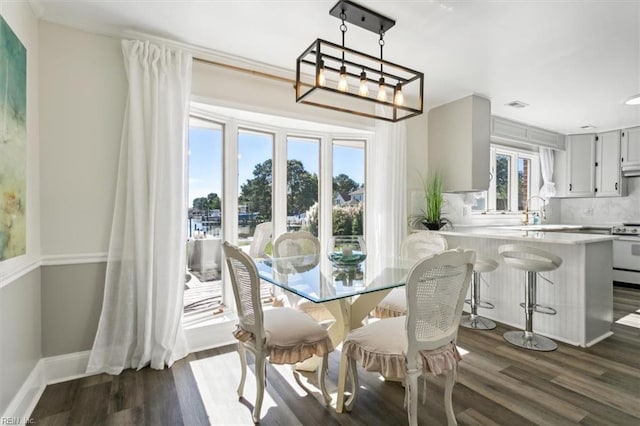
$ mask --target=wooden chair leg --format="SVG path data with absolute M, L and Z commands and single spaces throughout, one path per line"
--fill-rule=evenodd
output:
M 357 371 L 357 362 L 353 359 L 349 359 L 349 365 L 348 374 L 351 380 L 352 386 L 352 393 L 349 399 L 345 403 L 345 408 L 347 411 L 351 411 L 358 394 L 359 390 L 359 381 Z
M 320 367 L 318 370 L 318 382 L 326 405 L 329 406 L 331 402 L 331 397 L 326 388 L 326 383 L 325 379 L 327 374 L 328 364 L 328 354 L 324 354 Z
M 420 375 L 420 370 L 407 374 L 405 378 L 405 390 L 406 394 L 407 408 L 408 420 L 409 426 L 417 426 L 418 424 L 417 414 L 418 412 L 417 408 L 418 404 L 418 378 Z
M 260 419 L 260 415 L 261 407 L 263 401 L 266 379 L 266 360 L 263 353 L 257 353 L 255 359 L 256 391 L 256 401 L 254 406 L 253 415 L 253 419 L 254 423 L 258 423 Z
M 346 385 L 348 365 L 349 361 L 347 357 L 343 348 L 341 355 L 340 367 L 339 371 L 338 380 L 338 390 L 337 395 L 336 410 L 338 413 L 342 413 L 344 409 L 344 392 L 346 389 Z
M 247 372 L 247 368 L 246 351 L 243 344 L 240 342 L 238 342 L 238 351 L 240 359 L 241 365 L 241 379 L 237 391 L 237 393 L 240 398 L 243 396 L 243 392 L 246 379 Z
M 454 385 L 455 385 L 457 373 L 457 365 L 453 369 L 448 371 L 447 373 L 444 398 L 446 417 L 447 415 L 447 423 L 449 426 L 453 425 L 457 425 L 457 421 L 455 415 L 452 404 L 452 394 Z

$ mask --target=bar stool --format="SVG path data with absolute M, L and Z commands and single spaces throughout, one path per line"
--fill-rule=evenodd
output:
M 561 258 L 544 250 L 526 245 L 508 244 L 499 247 L 499 252 L 507 265 L 520 270 L 526 271 L 527 275 L 525 287 L 525 302 L 519 305 L 525 309 L 525 331 L 511 331 L 504 333 L 503 337 L 508 342 L 516 346 L 531 350 L 544 351 L 552 351 L 557 349 L 557 344 L 552 340 L 546 337 L 538 335 L 533 332 L 533 312 L 551 315 L 555 315 L 557 310 L 536 304 L 536 281 L 538 273 L 557 269 L 563 262 Z
M 497 325 L 491 320 L 478 315 L 477 314 L 478 307 L 488 309 L 494 309 L 494 305 L 488 302 L 481 300 L 480 295 L 481 273 L 486 273 L 494 271 L 498 266 L 498 262 L 486 256 L 477 255 L 474 267 L 473 278 L 470 288 L 471 298 L 464 301 L 471 306 L 471 313 L 463 315 L 459 325 L 468 328 L 486 330 L 494 329 Z

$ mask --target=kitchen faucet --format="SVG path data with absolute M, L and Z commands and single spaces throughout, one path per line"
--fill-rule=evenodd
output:
M 546 211 L 544 206 L 546 201 L 545 199 L 541 197 L 536 195 L 537 196 L 532 196 L 528 198 L 525 202 L 525 209 L 523 213 L 524 215 L 522 222 L 523 225 L 528 225 L 529 219 L 529 213 L 534 212 L 539 212 L 542 216 L 542 220 L 546 220 Z M 540 199 L 542 202 L 542 207 L 541 209 L 529 210 L 529 203 L 532 199 L 536 199 L 534 198 Z

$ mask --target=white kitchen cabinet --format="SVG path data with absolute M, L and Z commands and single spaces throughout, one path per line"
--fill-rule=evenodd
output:
M 565 136 L 561 134 L 535 127 L 522 123 L 496 116 L 491 116 L 491 140 L 498 142 L 515 142 L 538 146 L 542 146 L 562 151 L 565 150 Z
M 621 158 L 622 174 L 625 176 L 640 176 L 640 126 L 622 130 L 621 143 Z
M 595 197 L 609 197 L 626 195 L 625 192 L 626 186 L 622 180 L 621 169 L 620 142 L 621 132 L 618 130 L 597 134 L 595 140 L 596 151 L 595 164 Z
M 488 99 L 476 95 L 472 95 L 431 109 L 428 114 L 428 156 L 429 172 L 439 171 L 442 175 L 443 181 L 444 192 L 481 191 L 489 188 L 490 160 L 490 135 L 491 107 Z
M 566 197 L 593 197 L 595 193 L 595 175 L 594 171 L 595 159 L 595 134 L 583 134 L 579 135 L 569 135 L 567 138 L 567 180 Z

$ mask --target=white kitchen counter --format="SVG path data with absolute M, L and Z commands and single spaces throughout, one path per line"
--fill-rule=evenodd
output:
M 598 234 L 567 233 L 554 231 L 552 232 L 546 232 L 533 225 L 529 225 L 527 230 L 523 230 L 524 226 L 504 227 L 487 227 L 461 228 L 450 231 L 439 231 L 440 234 L 446 236 L 460 236 L 478 238 L 506 239 L 513 240 L 537 242 L 542 242 L 554 244 L 584 244 L 605 241 L 612 241 L 618 238 L 617 236 Z M 571 230 L 580 228 L 580 226 L 562 225 L 563 229 Z
M 504 264 L 497 250 L 503 244 L 521 243 L 537 247 L 555 254 L 563 259 L 563 264 L 556 270 L 540 274 L 554 284 L 542 279 L 537 280 L 537 303 L 557 309 L 557 316 L 534 313 L 533 330 L 553 339 L 574 345 L 588 347 L 611 335 L 610 327 L 613 320 L 613 293 L 612 246 L 616 236 L 606 235 L 532 231 L 487 227 L 483 228 L 460 228 L 453 231 L 440 232 L 447 240 L 450 248 L 460 247 L 473 249 L 479 254 L 495 259 L 500 266 L 492 273 L 483 273 L 480 294 L 482 299 L 495 305 L 493 310 L 478 308 L 478 314 L 524 330 L 524 311 L 518 304 L 524 301 L 525 273 Z

